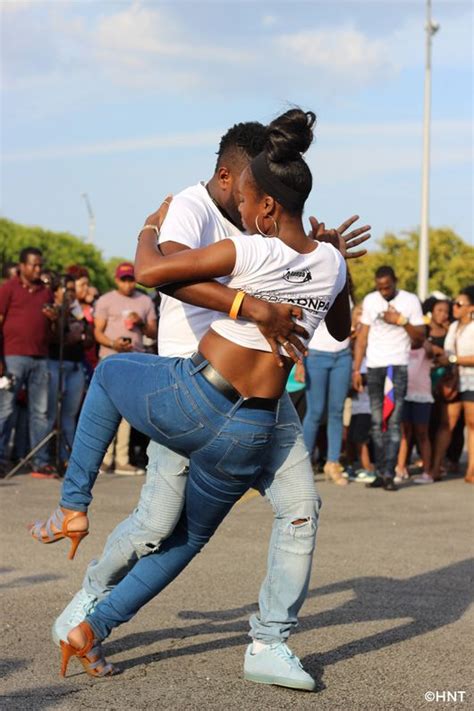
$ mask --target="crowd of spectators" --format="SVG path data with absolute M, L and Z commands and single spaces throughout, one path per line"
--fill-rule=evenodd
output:
M 463 288 L 453 301 L 440 293 L 421 304 L 415 295 L 398 288 L 394 270 L 386 265 L 375 272 L 375 290 L 353 307 L 352 336 L 341 343 L 333 339 L 323 323 L 312 338 L 306 359 L 291 372 L 287 387 L 303 422 L 304 440 L 316 467 L 321 466 L 326 478 L 343 487 L 352 481 L 363 482 L 369 487 L 393 491 L 406 482 L 429 485 L 458 470 L 467 431 L 468 463 L 464 481 L 474 484 L 474 285 Z M 57 477 L 64 471 L 70 452 L 80 408 L 91 377 L 99 361 L 113 354 L 141 351 L 156 352 L 158 294 L 149 295 L 137 287 L 132 263 L 122 262 L 115 270 L 115 289 L 101 295 L 90 279 L 87 268 L 73 264 L 59 274 L 45 268 L 41 251 L 32 247 L 21 250 L 18 263 L 5 263 L 0 291 L 1 353 L 0 362 L 0 472 L 7 473 L 17 461 L 27 456 L 32 475 L 39 478 Z M 144 474 L 146 440 L 123 420 L 101 466 L 102 472 L 129 475 Z
M 33 476 L 40 478 L 55 478 L 64 471 L 69 455 L 82 402 L 93 371 L 100 359 L 114 353 L 149 350 L 156 353 L 157 317 L 157 303 L 148 294 L 137 288 L 132 263 L 124 262 L 118 265 L 115 272 L 115 289 L 102 295 L 90 281 L 88 270 L 82 265 L 70 265 L 61 274 L 46 269 L 40 249 L 29 247 L 21 251 L 18 264 L 8 263 L 4 265 L 0 296 L 1 351 L 0 364 L 0 466 L 3 474 L 7 473 L 17 460 L 28 456 L 27 464 Z M 127 475 L 144 474 L 144 469 L 133 462 L 144 461 L 146 442 L 139 436 L 131 437 L 131 429 L 123 422 L 102 466 L 104 471 Z M 135 451 L 134 443 L 139 443 L 140 451 Z
M 459 463 L 464 447 L 464 434 L 466 430 L 468 460 L 464 481 L 474 484 L 474 285 L 463 288 L 453 301 L 442 294 L 430 298 L 422 305 L 415 294 L 398 289 L 396 276 L 391 266 L 383 266 L 375 272 L 375 290 L 353 308 L 352 337 L 341 343 L 333 339 L 324 327 L 315 331 L 303 369 L 296 367 L 288 387 L 302 417 L 305 441 L 317 468 L 322 465 L 325 476 L 338 485 L 345 486 L 351 481 L 364 482 L 368 487 L 394 491 L 403 483 L 430 484 L 460 469 Z

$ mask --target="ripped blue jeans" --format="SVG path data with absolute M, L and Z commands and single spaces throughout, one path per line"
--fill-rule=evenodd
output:
M 276 425 L 276 412 L 252 407 L 241 398 L 232 403 L 205 380 L 199 372 L 205 364 L 196 365 L 189 359 L 124 354 L 104 360 L 95 373 L 78 425 L 72 453 L 63 486 L 61 504 L 71 509 L 86 510 L 92 498 L 91 492 L 100 463 L 122 415 L 135 427 L 179 454 L 190 456 L 184 507 L 174 531 L 162 544 L 160 548 L 140 558 L 134 566 L 101 602 L 87 619 L 99 639 L 106 638 L 113 628 L 132 618 L 140 608 L 169 584 L 204 546 L 233 505 L 262 472 L 262 465 Z M 308 519 L 290 528 L 290 538 L 295 538 L 301 526 L 310 529 L 313 522 Z M 135 397 L 124 397 L 124 382 Z M 284 460 L 289 452 L 282 450 L 279 458 Z
M 277 423 L 263 466 L 263 471 L 253 486 L 272 506 L 274 516 L 267 561 L 267 573 L 260 590 L 258 612 L 250 617 L 251 637 L 269 644 L 287 639 L 297 624 L 298 614 L 307 595 L 316 537 L 319 510 L 321 502 L 315 487 L 313 473 L 303 438 L 300 421 L 287 393 L 281 397 Z M 99 560 L 93 560 L 88 567 L 83 584 L 85 590 L 102 601 L 143 556 L 158 549 L 163 541 L 170 536 L 179 520 L 183 508 L 189 463 L 188 459 L 151 440 L 147 453 L 149 458 L 145 483 L 135 510 L 115 528 L 109 537 Z

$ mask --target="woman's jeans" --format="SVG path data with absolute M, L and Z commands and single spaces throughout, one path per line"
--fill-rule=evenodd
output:
M 328 461 L 338 461 L 340 456 L 343 430 L 343 412 L 344 402 L 350 386 L 352 357 L 351 350 L 349 348 L 336 352 L 321 351 L 310 349 L 305 362 L 307 412 L 303 423 L 304 441 L 311 456 L 315 447 L 319 427 L 327 409 Z
M 371 434 L 374 450 L 375 467 L 378 475 L 383 476 L 394 477 L 401 438 L 401 425 L 404 401 L 407 389 L 407 366 L 393 366 L 394 409 L 388 420 L 387 430 L 383 432 L 383 412 L 384 390 L 387 367 L 367 368 L 367 384 L 370 401 L 372 425 Z
M 261 587 L 259 598 L 259 612 L 251 616 L 251 637 L 270 644 L 286 640 L 297 624 L 298 614 L 307 595 L 316 536 L 320 500 L 315 487 L 312 469 L 304 442 L 299 418 L 287 393 L 281 397 L 277 423 L 263 465 L 262 473 L 253 485 L 272 506 L 274 516 L 267 561 L 267 574 Z M 83 584 L 84 591 L 100 600 L 106 597 L 143 556 L 159 549 L 163 541 L 173 532 L 182 512 L 188 473 L 188 459 L 151 440 L 147 452 L 149 461 L 144 485 L 137 505 L 133 512 L 115 528 L 109 537 L 99 560 L 93 560 L 87 569 Z
M 247 406 L 243 397 L 233 403 L 207 382 L 199 372 L 205 367 L 206 361 L 196 366 L 190 359 L 168 358 L 143 354 L 123 354 L 106 358 L 96 370 L 79 421 L 62 493 L 61 506 L 77 510 L 86 510 L 91 500 L 91 492 L 101 462 L 121 418 L 125 417 L 131 425 L 179 454 L 189 457 L 189 471 L 183 512 L 173 534 L 163 544 L 160 551 L 142 558 L 88 619 L 99 638 L 105 638 L 114 627 L 131 618 L 139 609 L 172 581 L 204 546 L 233 505 L 251 485 L 262 471 L 262 461 L 276 423 L 276 412 Z
M 85 386 L 85 373 L 81 363 L 64 360 L 63 364 L 62 385 L 62 403 L 61 426 L 62 434 L 60 456 L 63 461 L 67 460 L 72 447 L 76 425 L 76 420 L 83 397 Z M 54 428 L 57 416 L 57 403 L 59 391 L 59 381 L 60 377 L 59 366 L 59 360 L 48 360 L 49 381 L 48 404 L 48 432 Z

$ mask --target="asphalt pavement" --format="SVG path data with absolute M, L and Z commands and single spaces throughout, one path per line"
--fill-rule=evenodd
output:
M 230 709 L 242 711 L 316 709 L 320 711 L 448 709 L 474 709 L 472 677 L 473 641 L 472 577 L 473 569 L 473 487 L 455 478 L 430 486 L 408 485 L 395 493 L 367 489 L 356 482 L 345 488 L 322 482 L 318 486 L 324 502 L 309 596 L 301 612 L 299 629 L 291 636 L 290 646 L 317 681 L 317 692 L 309 693 L 246 682 L 243 678 L 243 657 L 248 638 L 248 617 L 256 608 L 259 586 L 264 576 L 272 513 L 266 501 L 251 493 L 235 507 L 208 546 L 170 587 L 141 611 L 131 622 L 118 629 L 106 644 L 107 657 L 123 671 L 119 676 L 98 681 L 86 676 L 77 660 L 72 658 L 66 680 L 59 677 L 59 653 L 50 640 L 50 624 L 80 586 L 87 561 L 99 555 L 108 533 L 134 506 L 143 478 L 99 476 L 90 515 L 91 533 L 80 546 L 75 561 L 67 561 L 65 541 L 45 546 L 32 540 L 25 529 L 28 522 L 48 515 L 58 500 L 60 483 L 21 476 L 0 483 L 1 511 L 1 651 L 0 708 L 32 711 L 50 709 L 73 710 Z

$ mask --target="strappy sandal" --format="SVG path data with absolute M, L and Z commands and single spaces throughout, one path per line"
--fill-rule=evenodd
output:
M 82 631 L 86 637 L 86 641 L 83 647 L 78 649 L 70 644 L 61 640 L 61 676 L 65 676 L 70 658 L 76 656 L 82 664 L 88 675 L 95 677 L 102 677 L 111 676 L 119 672 L 111 663 L 106 662 L 101 644 L 98 640 L 95 639 L 93 630 L 87 622 L 81 622 L 78 626 Z
M 64 538 L 68 538 L 72 541 L 68 556 L 69 561 L 73 559 L 80 542 L 84 538 L 88 535 L 88 528 L 84 530 L 69 530 L 69 526 L 70 522 L 79 518 L 85 517 L 87 523 L 87 516 L 85 512 L 71 510 L 60 507 L 59 506 L 46 521 L 37 521 L 29 527 L 31 534 L 35 539 L 44 544 L 53 543 Z

